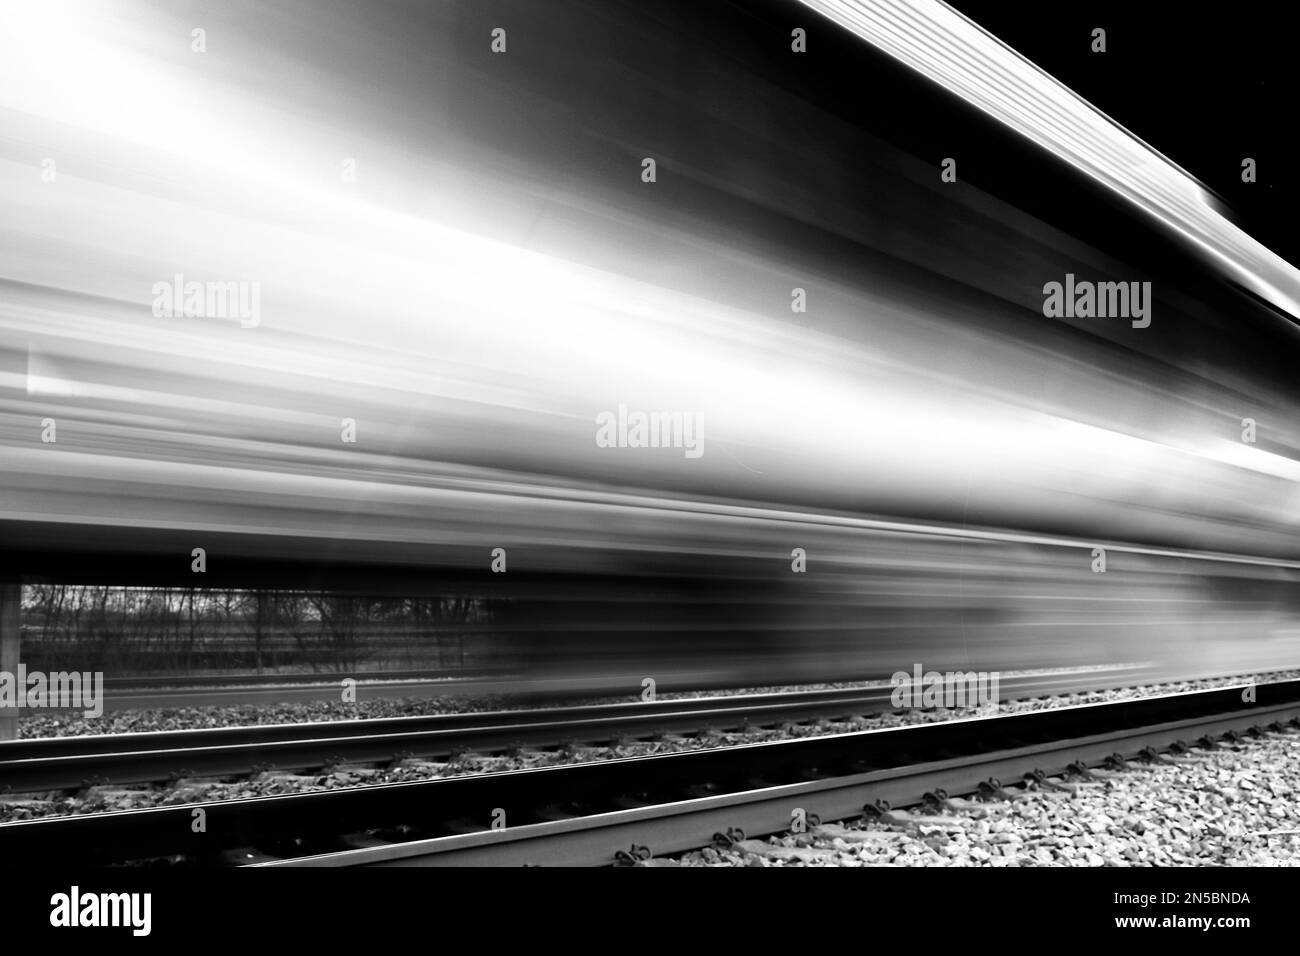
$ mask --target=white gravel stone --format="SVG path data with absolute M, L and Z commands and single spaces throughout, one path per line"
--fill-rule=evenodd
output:
M 1300 808 L 1292 797 L 1300 785 L 1300 733 L 1290 732 L 1218 747 L 1192 760 L 1131 764 L 1127 770 L 1109 774 L 1103 782 L 1077 789 L 1072 797 L 1052 789 L 1025 789 L 1018 800 L 984 804 L 950 801 L 956 808 L 937 815 L 896 809 L 869 823 L 827 823 L 804 835 L 808 848 L 828 851 L 819 857 L 785 851 L 791 835 L 745 841 L 750 856 L 772 855 L 773 847 L 784 865 L 847 866 L 879 865 L 1170 866 L 1300 866 Z M 710 849 L 680 855 L 682 865 L 705 865 Z

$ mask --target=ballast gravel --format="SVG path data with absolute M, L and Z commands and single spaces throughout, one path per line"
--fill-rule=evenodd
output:
M 1300 732 L 1286 731 L 1177 756 L 1161 755 L 1154 763 L 1134 762 L 1120 771 L 1093 771 L 1088 779 L 1051 778 L 1044 784 L 1005 788 L 1011 799 L 980 801 L 953 798 L 933 812 L 891 810 L 870 820 L 815 825 L 766 839 L 745 839 L 647 863 L 651 865 L 720 866 L 1300 866 Z
M 112 712 L 93 719 L 61 712 L 25 712 L 18 721 L 20 739 L 183 730 L 434 715 L 534 708 L 539 705 L 516 698 L 496 697 L 470 698 L 448 697 L 369 698 L 351 703 L 324 700 L 213 706 L 193 706 Z M 1300 678 L 1300 670 L 1168 682 L 1032 699 L 1003 701 L 997 712 L 1009 713 L 1227 686 L 1250 680 L 1259 683 Z M 861 681 L 686 692 L 659 693 L 657 700 L 687 699 L 822 690 L 843 690 L 885 686 L 878 682 Z M 885 727 L 974 715 L 975 708 L 938 708 L 923 710 L 899 710 L 873 716 L 871 726 Z M 626 703 L 630 699 L 605 697 L 558 701 L 549 706 Z M 1069 669 L 1065 671 L 1045 670 L 1004 672 L 1003 677 L 1107 669 L 1104 667 Z

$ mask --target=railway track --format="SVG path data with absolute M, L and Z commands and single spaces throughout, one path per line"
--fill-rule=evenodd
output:
M 310 770 L 338 763 L 386 763 L 408 757 L 440 757 L 463 749 L 484 753 L 499 752 L 516 745 L 554 746 L 569 742 L 595 743 L 670 732 L 759 727 L 880 712 L 890 708 L 891 687 L 877 687 L 677 699 L 539 709 L 294 724 L 276 724 L 196 730 L 24 739 L 0 744 L 0 787 L 15 792 L 74 790 L 95 783 L 129 784 L 154 783 L 180 777 L 225 777 L 249 774 L 258 769 Z M 1004 679 L 1002 689 L 1008 699 L 1029 698 L 1096 689 L 1122 677 L 1133 680 L 1132 669 L 1029 675 Z
M 276 675 L 208 675 L 190 678 L 166 677 L 138 677 L 106 679 L 104 683 L 104 711 L 109 712 L 201 706 L 251 706 L 340 700 L 340 682 L 346 678 L 356 680 L 355 691 L 358 699 L 414 697 L 476 697 L 527 691 L 527 685 L 519 679 L 498 671 L 483 669 L 468 669 L 453 672 L 421 670 L 355 673 Z M 544 689 L 537 696 L 547 695 Z
M 625 676 L 595 676 L 584 679 L 565 677 L 527 678 L 500 672 L 484 671 L 453 674 L 413 671 L 388 673 L 246 677 L 160 678 L 129 678 L 105 681 L 103 706 L 106 713 L 155 709 L 230 706 L 265 706 L 340 701 L 340 681 L 351 676 L 357 681 L 354 690 L 358 701 L 407 698 L 512 698 L 539 704 L 584 698 L 625 696 L 630 685 L 640 691 L 640 677 L 630 683 Z M 674 682 L 674 689 L 704 691 L 730 688 L 718 683 L 716 676 L 686 674 Z M 1131 664 L 1095 671 L 1113 677 L 1111 687 L 1117 682 L 1133 683 L 1137 671 Z M 837 675 L 836 682 L 874 679 L 875 675 Z
M 175 863 L 307 866 L 518 865 L 608 865 L 619 859 L 682 851 L 709 843 L 712 834 L 738 828 L 752 836 L 787 830 L 795 807 L 826 820 L 851 818 L 874 806 L 920 804 L 929 793 L 973 793 L 990 778 L 1019 779 L 1026 774 L 1056 774 L 1109 760 L 1119 760 L 1197 739 L 1209 745 L 1225 734 L 1282 732 L 1287 721 L 1300 723 L 1300 680 L 1258 685 L 1251 700 L 1237 687 L 887 729 L 581 764 L 204 804 L 42 819 L 0 825 L 0 849 L 15 859 L 58 845 L 70 865 L 162 859 Z
M 420 669 L 355 672 L 260 674 L 215 674 L 180 676 L 139 675 L 104 679 L 104 689 L 117 691 L 180 690 L 199 688 L 251 688 L 271 686 L 323 685 L 334 687 L 343 678 L 353 678 L 359 683 L 389 681 L 427 681 L 473 679 L 499 676 L 501 672 L 486 668 L 456 668 L 452 669 Z

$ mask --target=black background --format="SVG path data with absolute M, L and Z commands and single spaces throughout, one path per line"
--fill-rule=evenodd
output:
M 1289 5 L 1217 4 L 1106 1 L 1085 3 L 1053 2 L 1034 3 L 958 0 L 950 4 L 1198 178 L 1230 206 L 1236 223 L 1291 263 L 1300 262 L 1300 238 L 1293 228 L 1297 201 L 1292 154 L 1297 58 Z M 1257 183 L 1241 181 L 1241 160 L 1247 156 L 1257 159 Z M 1106 29 L 1106 53 L 1092 53 L 1092 29 Z

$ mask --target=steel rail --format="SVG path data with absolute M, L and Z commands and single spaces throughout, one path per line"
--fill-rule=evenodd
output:
M 401 681 L 437 681 L 471 679 L 495 676 L 503 672 L 487 668 L 445 668 L 357 672 L 311 672 L 272 674 L 141 675 L 105 678 L 104 687 L 110 690 L 139 690 L 153 688 L 180 690 L 199 688 L 250 688 L 281 685 L 327 685 L 333 687 L 342 679 L 351 678 L 359 683 Z

